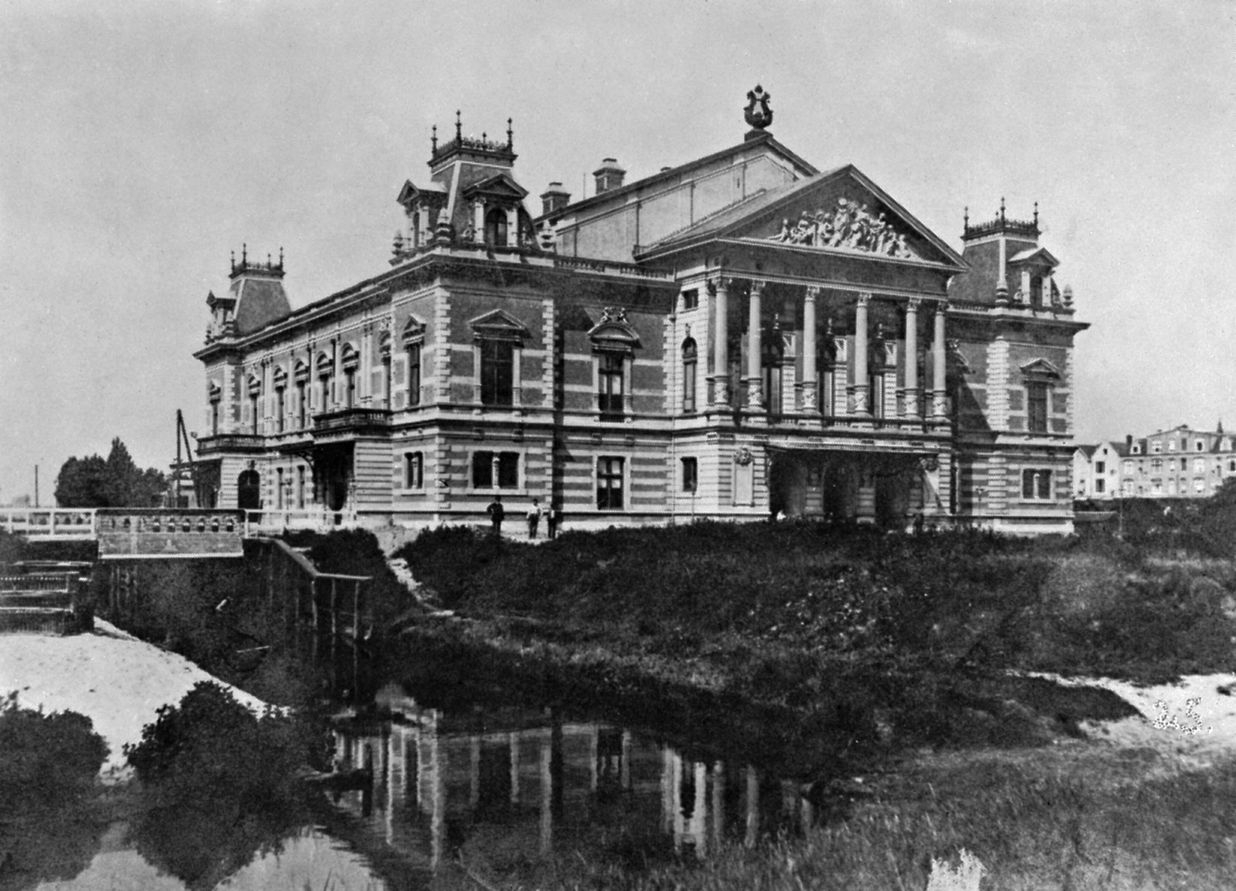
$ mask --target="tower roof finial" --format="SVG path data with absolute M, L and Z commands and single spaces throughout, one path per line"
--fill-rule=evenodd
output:
M 461 112 L 457 108 L 456 117 L 456 122 L 455 126 L 456 134 L 456 140 L 458 141 L 462 139 L 461 122 Z
M 513 148 L 513 119 L 508 116 L 508 125 L 507 134 L 508 138 L 507 145 L 508 149 Z
M 1005 223 L 1005 199 L 1002 195 L 1000 206 L 1000 217 L 1001 223 Z

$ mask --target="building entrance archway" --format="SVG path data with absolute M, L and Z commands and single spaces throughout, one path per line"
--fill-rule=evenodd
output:
M 251 462 L 249 468 L 241 472 L 237 479 L 237 506 L 243 510 L 258 510 L 261 506 L 261 478 Z

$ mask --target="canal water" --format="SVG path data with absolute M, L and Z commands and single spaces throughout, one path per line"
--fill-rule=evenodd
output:
M 343 788 L 323 793 L 311 819 L 274 840 L 246 841 L 233 833 L 184 832 L 171 851 L 152 852 L 148 828 L 120 822 L 111 825 L 73 867 L 49 873 L 60 878 L 15 887 L 46 889 L 294 889 L 298 891 L 379 891 L 457 886 L 461 874 L 517 878 L 543 863 L 570 862 L 577 854 L 620 870 L 639 870 L 656 863 L 707 858 L 724 843 L 755 844 L 769 836 L 797 832 L 816 816 L 795 781 L 784 781 L 753 765 L 682 750 L 636 728 L 575 717 L 555 709 L 452 700 L 448 708 L 428 708 L 395 683 L 377 689 L 371 709 L 343 715 L 331 725 L 334 768 L 353 779 Z

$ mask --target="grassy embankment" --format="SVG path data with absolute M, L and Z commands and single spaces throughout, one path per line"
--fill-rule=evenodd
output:
M 721 701 L 760 706 L 784 744 L 780 765 L 809 777 L 884 764 L 868 781 L 872 794 L 840 819 L 767 849 L 727 847 L 704 863 L 632 872 L 620 853 L 534 866 L 478 862 L 475 867 L 507 887 L 756 888 L 923 888 L 932 862 L 966 847 L 991 871 L 982 888 L 1228 888 L 1236 866 L 1236 764 L 1189 772 L 1153 751 L 1102 751 L 1079 744 L 1023 749 L 1075 731 L 1077 720 L 1127 715 L 1110 697 L 1063 691 L 1048 682 L 1017 679 L 1016 672 L 1039 671 L 1163 681 L 1181 673 L 1232 671 L 1236 622 L 1236 567 L 1212 554 L 1181 556 L 1177 529 L 1162 560 L 1114 539 L 1027 541 L 968 534 L 895 537 L 807 525 L 703 526 L 571 535 L 535 548 L 448 529 L 424 535 L 403 553 L 426 588 L 470 622 L 408 627 L 415 644 L 463 654 L 487 651 L 494 673 L 525 674 L 551 665 L 611 693 L 681 687 L 704 689 Z

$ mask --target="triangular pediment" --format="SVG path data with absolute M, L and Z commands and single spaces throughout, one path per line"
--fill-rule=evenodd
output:
M 409 206 L 420 201 L 424 198 L 436 197 L 440 199 L 444 198 L 445 194 L 441 189 L 431 188 L 418 188 L 409 180 L 404 183 L 397 198 L 397 203 L 405 207 Z
M 913 261 L 965 268 L 961 256 L 852 165 L 759 194 L 716 214 L 654 245 L 645 254 L 649 256 L 682 247 L 699 240 L 733 239 L 785 249 L 879 259 Z
M 1056 268 L 1060 262 L 1044 247 L 1021 251 L 1009 258 L 1008 264 L 1012 266 L 1024 264 L 1041 266 L 1049 268 Z
M 469 322 L 475 337 L 481 338 L 515 340 L 521 340 L 530 336 L 530 331 L 523 323 L 503 310 L 497 309 L 474 318 Z
M 1045 358 L 1037 358 L 1019 366 L 1024 377 L 1043 380 L 1056 380 L 1061 378 L 1061 374 L 1055 365 Z
M 506 173 L 500 173 L 473 184 L 463 190 L 463 197 L 470 199 L 479 195 L 496 198 L 520 201 L 529 193 Z

